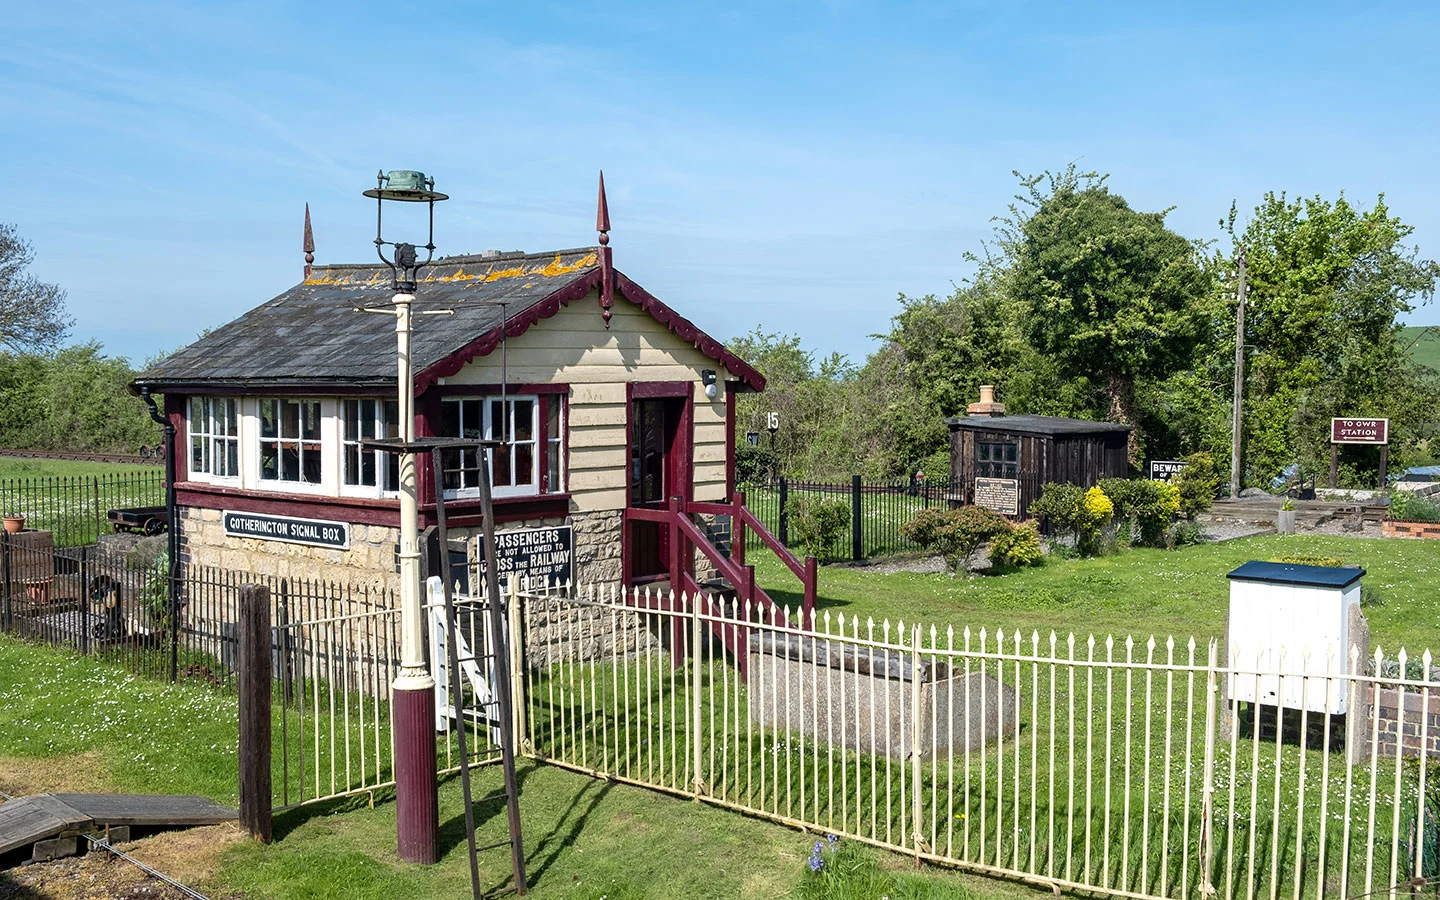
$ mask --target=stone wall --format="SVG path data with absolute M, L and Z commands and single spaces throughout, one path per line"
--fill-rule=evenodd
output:
M 185 563 L 269 576 L 398 588 L 397 559 L 399 528 L 389 526 L 350 524 L 350 548 L 343 550 L 225 535 L 219 509 L 181 508 L 181 557 Z M 572 524 L 574 532 L 577 583 L 585 585 L 618 585 L 621 574 L 621 512 L 617 510 L 572 515 L 566 518 L 549 518 L 503 523 L 500 530 Z M 481 529 L 477 526 L 450 530 L 451 540 L 464 540 L 473 564 Z

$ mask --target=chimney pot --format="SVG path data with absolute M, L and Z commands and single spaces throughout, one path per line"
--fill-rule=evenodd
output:
M 970 404 L 967 408 L 967 414 L 971 416 L 984 416 L 997 417 L 1005 415 L 1005 409 L 1004 405 L 994 400 L 994 385 L 980 385 L 980 397 L 978 402 Z

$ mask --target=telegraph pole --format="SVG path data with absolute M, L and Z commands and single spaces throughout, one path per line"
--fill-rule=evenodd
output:
M 1244 372 L 1244 346 L 1245 312 L 1247 288 L 1247 265 L 1246 252 L 1242 246 L 1238 257 L 1237 318 L 1237 332 L 1236 336 L 1232 435 L 1232 454 L 1230 488 L 1230 499 L 1238 499 L 1241 488 L 1242 458 L 1242 439 Z

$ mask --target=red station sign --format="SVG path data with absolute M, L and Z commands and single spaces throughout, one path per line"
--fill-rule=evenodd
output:
M 1331 442 L 1335 444 L 1359 444 L 1382 445 L 1388 444 L 1388 432 L 1389 420 L 1385 418 L 1338 418 L 1332 418 L 1331 435 Z

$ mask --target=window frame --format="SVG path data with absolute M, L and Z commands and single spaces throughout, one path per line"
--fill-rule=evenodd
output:
M 338 487 L 341 496 L 392 498 L 399 496 L 398 472 L 399 464 L 398 455 L 379 450 L 365 450 L 357 447 L 362 441 L 377 437 L 388 439 L 398 438 L 400 427 L 398 420 L 398 402 L 395 398 L 377 397 L 339 397 L 336 410 L 338 443 Z M 350 447 L 356 447 L 358 454 L 373 454 L 376 484 L 350 483 L 348 479 L 351 471 Z M 353 439 L 349 435 L 349 427 L 352 421 L 351 404 L 358 404 L 373 403 L 372 436 L 366 436 L 361 429 L 358 437 Z M 397 421 L 389 421 L 392 411 Z
M 327 455 L 335 452 L 326 439 L 326 412 L 324 400 L 318 397 L 296 397 L 270 396 L 257 398 L 254 407 L 256 418 L 254 444 L 257 449 L 255 482 L 257 490 L 279 490 L 304 493 L 324 493 L 326 489 Z M 295 443 L 297 473 L 303 477 L 297 479 L 279 477 L 283 470 L 282 455 L 286 443 Z M 293 437 L 284 433 L 283 404 L 294 404 L 298 407 L 296 420 L 297 430 Z M 306 460 L 310 446 L 318 459 L 319 465 L 316 481 L 303 480 Z M 270 478 L 265 475 L 265 449 L 267 444 L 276 446 L 276 477 Z M 265 435 L 265 403 L 275 403 L 275 436 Z M 305 437 L 306 408 L 312 404 L 315 411 L 315 431 L 313 437 Z
M 241 414 L 239 401 L 232 397 L 205 395 L 192 395 L 186 398 L 186 460 L 188 480 L 230 485 L 239 485 L 241 481 Z M 217 452 L 223 446 L 229 447 L 233 453 L 233 467 L 225 466 L 232 471 L 217 474 L 214 463 L 220 456 Z M 228 405 L 228 431 L 217 430 L 216 406 Z M 203 454 L 201 466 L 197 467 L 195 457 L 195 440 L 202 440 Z M 196 421 L 197 403 L 200 408 L 201 423 Z
M 983 440 L 977 436 L 974 442 L 973 461 L 976 477 L 986 477 L 1018 480 L 1021 466 L 1021 451 L 1019 439 L 1007 438 Z
M 515 404 L 528 401 L 532 404 L 530 437 L 523 441 L 510 441 L 510 451 L 502 456 L 510 461 L 513 477 L 517 445 L 531 446 L 531 485 L 496 485 L 492 474 L 492 495 L 496 500 L 518 498 L 542 498 L 565 494 L 568 475 L 567 443 L 568 399 L 566 390 L 538 390 L 516 388 L 505 393 L 506 414 L 513 417 Z M 435 424 L 435 432 L 442 437 L 455 437 L 476 432 L 486 440 L 500 432 L 493 407 L 503 399 L 497 385 L 493 390 L 473 393 L 450 393 L 438 399 L 439 416 Z M 478 472 L 478 463 L 472 461 L 475 451 L 447 450 L 443 468 L 445 481 L 452 472 L 461 472 L 461 486 L 449 488 L 437 484 L 447 501 L 479 498 L 479 483 L 464 484 L 465 473 Z M 449 434 L 446 404 L 461 404 L 455 420 L 460 434 Z M 480 409 L 481 421 L 477 429 L 468 419 L 467 409 Z M 452 463 L 458 453 L 460 465 Z

